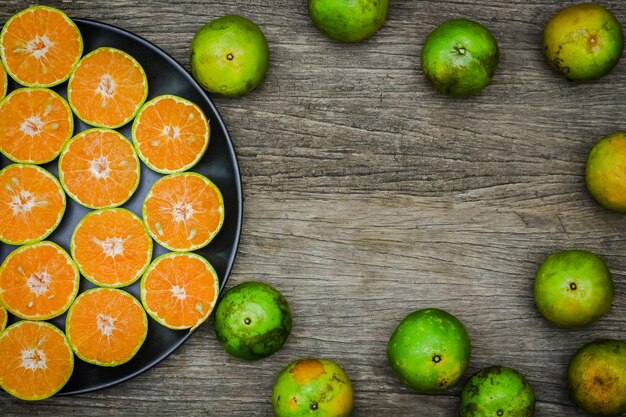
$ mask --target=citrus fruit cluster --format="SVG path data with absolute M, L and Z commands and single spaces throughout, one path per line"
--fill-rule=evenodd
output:
M 421 393 L 438 393 L 448 390 L 460 380 L 470 363 L 471 339 L 463 323 L 452 314 L 438 308 L 424 308 L 411 313 L 400 322 L 391 336 L 387 348 L 389 364 L 402 383 Z M 559 327 L 576 328 L 588 325 L 609 313 L 613 298 L 613 280 L 608 267 L 598 255 L 584 250 L 563 250 L 549 255 L 538 269 L 534 280 L 534 295 L 537 308 L 546 319 Z M 543 51 L 548 64 L 570 81 L 590 81 L 606 75 L 616 66 L 623 52 L 623 35 L 621 25 L 612 13 L 597 3 L 582 3 L 563 8 L 548 21 L 543 32 Z M 442 23 L 429 34 L 423 45 L 421 66 L 425 77 L 436 90 L 450 96 L 470 96 L 478 94 L 491 83 L 496 71 L 500 53 L 497 41 L 491 32 L 480 23 L 466 19 L 452 19 Z M 227 293 L 217 308 L 215 327 L 217 338 L 227 352 L 243 359 L 258 359 L 272 354 L 284 344 L 292 325 L 285 299 L 267 284 L 249 282 L 238 285 Z M 338 365 L 325 359 L 304 358 L 291 362 L 277 376 L 271 397 L 275 416 L 348 416 L 352 409 L 352 388 L 346 375 Z M 626 411 L 626 349 L 623 341 L 602 340 L 590 343 L 579 350 L 570 361 L 567 382 L 574 401 L 588 412 L 604 415 L 615 415 Z M 518 371 L 503 365 L 495 365 L 479 370 L 469 379 L 461 391 L 459 409 L 460 416 L 534 416 L 535 394 L 528 380 Z M 373 36 L 381 27 L 386 19 L 389 3 L 382 0 L 308 0 L 309 16 L 316 27 L 329 38 L 342 42 L 358 42 Z M 602 206 L 618 211 L 626 211 L 626 132 L 617 132 L 597 142 L 587 161 L 586 181 L 590 192 Z M 232 36 L 219 33 L 226 27 L 237 32 L 237 18 L 227 17 L 209 23 L 200 30 L 192 43 L 191 64 L 195 77 L 202 83 L 204 71 L 215 79 L 224 76 L 222 90 L 205 86 L 209 91 L 227 95 L 226 81 L 244 77 L 206 59 L 201 66 L 198 61 L 202 49 L 210 51 L 230 40 Z M 228 51 L 217 48 L 217 56 L 225 62 L 230 59 Z M 247 46 L 247 50 L 257 53 L 260 44 Z M 342 383 L 332 384 L 325 378 L 331 376 Z
M 140 63 L 128 53 L 105 45 L 83 55 L 83 38 L 77 25 L 60 10 L 45 6 L 32 6 L 10 17 L 0 33 L 0 99 L 0 152 L 13 162 L 0 171 L 0 242 L 17 246 L 1 263 L 0 279 L 0 387 L 17 398 L 36 401 L 57 393 L 72 376 L 75 356 L 88 363 L 109 367 L 124 364 L 136 355 L 148 334 L 148 316 L 169 329 L 194 329 L 206 320 L 215 306 L 219 290 L 218 274 L 206 259 L 190 251 L 207 246 L 219 232 L 224 222 L 225 210 L 221 191 L 211 180 L 195 172 L 186 172 L 197 164 L 207 151 L 210 139 L 210 122 L 199 106 L 184 98 L 169 93 L 150 98 L 146 74 Z M 68 249 L 47 239 L 63 221 L 68 197 L 89 210 L 74 228 Z M 141 164 L 163 175 L 153 184 L 144 200 L 140 215 L 122 207 L 135 193 L 141 180 Z M 171 251 L 152 260 L 154 242 Z M 57 160 L 58 177 L 39 165 Z M 140 294 L 136 297 L 124 288 L 140 280 Z M 64 331 L 46 321 L 64 315 Z M 130 139 L 115 129 L 133 123 Z M 74 116 L 90 127 L 75 133 Z M 8 75 L 17 85 L 8 95 Z M 81 275 L 90 282 L 81 293 Z

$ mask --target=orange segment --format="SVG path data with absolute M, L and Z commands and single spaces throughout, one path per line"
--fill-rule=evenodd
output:
M 87 362 L 102 366 L 117 366 L 130 360 L 137 352 L 146 338 L 148 326 L 146 314 L 139 301 L 127 292 L 117 289 L 96 288 L 86 291 L 78 296 L 68 313 L 66 320 L 66 333 L 71 346 L 78 357 Z
M 55 230 L 62 218 L 65 210 L 65 195 L 59 183 L 55 177 L 42 168 L 34 165 L 20 164 L 11 164 L 0 171 L 0 241 L 10 244 L 24 244 L 42 240 Z
M 39 88 L 23 88 L 12 91 L 0 104 L 0 151 L 12 161 L 40 164 L 51 161 L 59 155 L 63 146 L 72 135 L 74 126 L 72 113 L 66 101 L 58 94 L 52 90 Z
M 136 114 L 146 99 L 148 92 L 147 78 L 142 67 L 133 57 L 118 49 L 107 47 L 103 47 L 95 50 L 85 56 L 79 63 L 76 69 L 71 75 L 68 85 L 68 101 L 77 116 L 85 122 L 93 126 L 115 128 L 119 127 L 129 122 Z
M 193 103 L 183 98 L 171 95 L 161 95 L 144 104 L 133 124 L 132 131 L 133 140 L 139 156 L 146 165 L 155 171 L 163 173 L 171 173 L 184 171 L 196 165 L 205 152 L 209 143 L 210 129 L 208 120 L 200 108 Z
M 3 66 L 1 64 L 0 67 L 0 99 L 4 98 L 6 96 L 8 89 L 8 77 L 6 72 Z
M 159 323 L 169 328 L 176 329 L 182 329 L 195 328 L 207 319 L 215 306 L 219 290 L 218 277 L 210 263 L 200 256 L 193 253 L 169 253 L 158 258 L 152 263 L 144 275 L 141 282 L 141 298 L 146 311 Z
M 8 314 L 6 309 L 1 305 L 0 306 L 0 334 L 6 327 L 6 326 L 8 319 Z
M 137 215 L 125 209 L 111 209 L 97 210 L 86 215 L 77 226 L 71 238 L 71 252 L 83 275 L 97 285 L 111 287 L 120 287 L 129 285 L 138 279 L 149 264 L 152 256 L 152 241 L 148 234 L 142 221 Z
M 74 356 L 65 336 L 58 328 L 47 322 L 20 321 L 8 327 L 0 336 L 0 386 L 11 395 L 24 400 L 40 400 L 50 397 L 61 389 L 69 379 L 72 373 L 74 365 Z
M 156 182 L 147 195 L 143 205 L 143 217 L 151 236 L 160 244 L 166 248 L 175 251 L 195 250 L 205 246 L 212 240 L 222 227 L 224 219 L 224 205 L 222 195 L 217 186 L 204 176 L 194 173 L 181 173 L 163 177 Z
M 68 195 L 80 204 L 90 208 L 102 208 L 119 206 L 126 202 L 134 193 L 139 183 L 140 177 L 140 163 L 132 145 L 123 135 L 116 131 L 107 129 L 90 129 L 80 133 L 70 140 L 61 153 L 59 160 L 59 176 L 62 184 Z
M 77 294 L 79 286 L 79 272 L 69 255 L 60 247 L 53 242 L 46 241 L 38 243 L 22 246 L 15 250 L 5 259 L 0 270 L 0 300 L 10 312 L 23 319 L 38 320 L 46 320 L 58 316 L 67 310 Z
M 18 13 L 8 20 L 0 33 L 0 56 L 8 72 L 14 80 L 25 86 L 50 87 L 61 83 L 67 79 L 81 57 L 83 50 L 83 41 L 79 30 L 75 23 L 61 11 L 51 7 L 41 6 L 32 6 Z

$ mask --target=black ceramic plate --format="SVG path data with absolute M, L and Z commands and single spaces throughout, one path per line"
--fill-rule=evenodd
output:
M 242 222 L 242 193 L 240 173 L 232 143 L 226 128 L 215 106 L 187 71 L 169 55 L 151 43 L 133 34 L 118 28 L 94 21 L 75 19 L 84 39 L 85 54 L 98 47 L 107 46 L 118 48 L 132 55 L 143 67 L 147 75 L 149 87 L 148 99 L 163 94 L 174 94 L 188 99 L 200 106 L 210 120 L 211 136 L 208 150 L 200 162 L 191 170 L 205 175 L 219 187 L 223 195 L 225 207 L 225 221 L 222 229 L 210 244 L 197 252 L 208 260 L 214 267 L 220 279 L 220 288 L 224 287 L 234 262 L 239 242 Z M 176 331 L 165 328 L 150 318 L 147 338 L 135 357 L 125 364 L 111 368 L 100 367 L 83 362 L 76 358 L 74 371 L 68 383 L 58 395 L 65 395 L 83 393 L 107 387 L 127 380 L 149 369 L 164 359 L 188 339 L 192 333 L 185 331 Z M 60 225 L 48 239 L 58 243 L 68 251 L 70 237 L 76 225 L 88 211 L 68 197 L 65 215 Z M 151 171 L 142 164 L 140 185 L 134 195 L 123 207 L 141 215 L 141 205 L 150 187 L 161 175 Z M 0 244 L 0 262 L 16 247 Z M 123 289 L 139 298 L 139 281 Z M 57 176 L 58 159 L 42 166 Z M 75 134 L 90 127 L 75 118 Z M 64 315 L 50 321 L 64 331 L 65 319 Z M 153 258 L 168 251 L 155 243 Z M 81 278 L 80 292 L 94 286 L 85 279 Z M 117 130 L 130 139 L 131 124 Z M 54 89 L 65 97 L 67 82 Z M 0 156 L 0 169 L 12 162 Z M 16 84 L 10 84 L 9 89 L 17 88 Z M 9 323 L 14 322 L 16 318 L 10 317 Z

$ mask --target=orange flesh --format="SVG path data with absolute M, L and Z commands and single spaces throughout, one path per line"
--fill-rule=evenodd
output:
M 112 130 L 98 129 L 91 129 L 80 133 L 73 138 L 62 153 L 59 164 L 62 183 L 70 195 L 74 197 L 79 203 L 92 208 L 99 208 L 117 206 L 128 200 L 137 187 L 139 180 L 139 161 L 130 142 L 117 132 Z
M 0 272 L 0 299 L 6 307 L 20 317 L 35 320 L 55 317 L 66 311 L 78 291 L 79 275 L 68 254 L 59 247 L 49 242 L 42 242 L 37 244 L 21 247 L 10 254 L 5 261 Z
M 65 209 L 65 195 L 60 186 L 51 174 L 41 168 L 31 165 L 14 164 L 7 167 L 0 173 L 0 240 L 10 243 L 17 243 L 30 242 L 42 239 L 54 229 L 60 221 Z
M 5 71 L 3 66 L 0 63 L 0 99 L 4 98 L 5 97 L 7 93 L 8 83 L 8 79 L 6 71 Z
M 141 219 L 124 209 L 110 209 L 89 213 L 78 226 L 72 238 L 72 254 L 84 275 L 100 285 L 113 286 L 121 286 L 128 285 L 138 279 L 151 260 L 152 242 Z
M 60 153 L 63 146 L 73 133 L 73 117 L 70 109 L 63 98 L 52 90 L 23 88 L 16 90 L 9 95 L 0 105 L 0 150 L 12 159 L 20 162 L 43 163 L 52 160 Z
M 221 227 L 224 217 L 224 209 L 222 196 L 217 187 L 198 174 L 174 174 L 161 179 L 153 186 L 144 203 L 144 220 L 156 241 L 168 248 L 174 250 L 185 250 L 204 246 L 215 236 Z
M 123 125 L 131 119 L 145 100 L 148 88 L 144 71 L 134 58 L 124 52 L 111 48 L 99 48 L 83 58 L 72 75 L 68 85 L 68 99 L 77 116 L 92 125 L 115 128 Z
M 210 129 L 207 119 L 199 108 L 194 104 L 186 100 L 169 96 L 162 96 L 150 102 L 143 108 L 138 116 L 134 130 L 133 135 L 139 153 L 147 162 L 157 170 L 170 173 L 184 170 L 189 168 L 197 162 L 208 146 Z
M 73 355 L 62 332 L 52 325 L 39 322 L 23 321 L 8 328 L 0 338 L 0 354 L 2 358 L 0 362 L 0 385 L 11 394 L 20 398 L 33 400 L 47 398 L 62 388 L 70 377 L 73 367 Z
M 2 55 L 8 71 L 23 85 L 30 86 L 50 86 L 58 84 L 67 78 L 82 54 L 83 48 L 82 39 L 79 31 L 75 24 L 62 12 L 51 8 L 33 7 L 18 15 L 6 24 L 2 41 Z
M 147 334 L 147 318 L 145 312 L 137 300 L 131 295 L 121 290 L 113 289 L 98 288 L 84 293 L 79 296 L 71 308 L 67 318 L 66 330 L 69 340 L 78 356 L 88 361 L 103 365 L 118 365 L 131 359 L 142 344 Z
M 181 253 L 173 256 L 167 256 L 156 261 L 156 266 L 147 273 L 143 281 L 144 300 L 146 307 L 170 327 L 180 329 L 193 327 L 202 322 L 212 311 L 216 301 L 216 286 L 217 278 L 202 260 L 190 255 Z
M 6 309 L 2 306 L 0 304 L 0 334 L 6 327 L 7 322 L 8 318 L 8 315 Z

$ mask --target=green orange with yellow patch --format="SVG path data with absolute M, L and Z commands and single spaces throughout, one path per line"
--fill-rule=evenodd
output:
M 0 104 L 0 151 L 11 160 L 18 162 L 40 164 L 51 161 L 59 155 L 64 145 L 72 136 L 74 127 L 73 116 L 67 102 L 57 93 L 51 89 L 39 88 L 21 88 L 11 92 Z
M 404 318 L 396 328 L 389 341 L 387 351 L 388 359 L 392 369 L 403 383 L 421 393 L 437 393 L 445 391 L 455 385 L 461 377 L 469 365 L 471 350 L 471 342 L 465 326 L 453 315 L 443 310 L 435 308 L 428 308 L 415 311 Z
M 0 302 L 12 313 L 21 318 L 31 320 L 46 320 L 60 315 L 67 310 L 78 293 L 80 276 L 78 269 L 66 251 L 53 242 L 45 241 L 19 247 L 9 254 L 0 268 Z
M 0 57 L 7 71 L 12 78 L 23 86 L 36 87 L 50 87 L 61 83 L 67 80 L 79 61 L 83 51 L 83 42 L 81 34 L 75 23 L 64 13 L 56 8 L 37 5 L 25 9 L 11 17 L 4 25 L 0 34 Z
M 353 394 L 353 388 L 350 379 L 341 366 L 335 362 L 327 359 L 306 358 L 291 362 L 278 375 L 272 391 L 272 404 L 275 416 L 280 417 L 298 417 L 306 415 L 313 415 L 323 417 L 348 417 L 352 412 L 354 403 Z
M 575 403 L 590 414 L 606 416 L 617 416 L 626 412 L 626 342 L 619 340 L 606 339 L 591 342 L 583 346 L 574 354 L 569 363 L 567 371 L 567 381 L 570 394 Z
M 66 202 L 65 195 L 58 180 L 51 174 L 39 166 L 26 164 L 11 164 L 0 171 L 0 241 L 14 245 L 31 243 L 42 240 L 52 233 L 60 223 L 65 211 Z
M 626 212 L 626 131 L 617 131 L 601 139 L 594 145 L 589 154 L 587 159 L 585 172 L 587 189 L 599 204 L 604 207 L 611 210 L 621 212 Z

